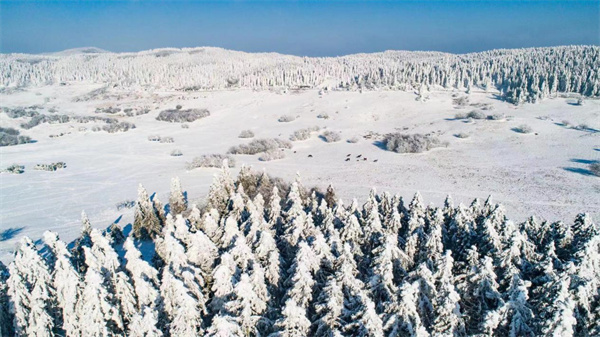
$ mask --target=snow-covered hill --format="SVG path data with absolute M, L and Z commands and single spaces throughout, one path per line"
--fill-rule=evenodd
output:
M 418 89 L 422 87 L 469 88 L 475 86 L 483 88 L 497 87 L 511 102 L 534 101 L 557 92 L 573 92 L 592 97 L 600 96 L 600 46 L 564 46 L 560 47 L 501 50 L 459 55 L 431 52 L 386 51 L 381 53 L 360 54 L 329 58 L 313 58 L 267 53 L 247 53 L 214 48 L 157 49 L 133 53 L 110 53 L 94 48 L 87 48 L 48 55 L 0 54 L 0 86 L 8 87 L 23 86 L 39 86 L 51 84 L 96 83 L 125 87 L 146 87 L 182 90 L 215 89 L 241 87 L 254 89 L 319 87 L 325 85 L 331 89 L 365 89 L 384 88 L 404 90 Z

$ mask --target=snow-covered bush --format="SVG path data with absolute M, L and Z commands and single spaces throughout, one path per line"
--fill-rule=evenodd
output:
M 51 171 L 55 171 L 59 169 L 62 169 L 67 167 L 66 163 L 62 162 L 56 162 L 58 163 L 44 164 L 36 164 L 33 169 L 36 170 Z
M 533 130 L 529 125 L 523 124 L 518 126 L 512 129 L 514 130 L 514 131 L 519 133 L 528 134 L 533 132 Z
M 175 149 L 169 154 L 172 156 L 176 156 L 174 157 L 181 156 L 183 155 L 181 150 L 177 149 Z
M 469 98 L 466 96 L 462 96 L 453 99 L 453 104 L 459 107 L 463 107 L 468 105 L 469 103 Z
M 135 129 L 136 128 L 135 124 L 128 122 L 119 122 L 121 123 L 108 124 L 103 126 L 102 129 L 103 130 L 109 133 L 126 132 L 131 129 Z
M 433 148 L 445 146 L 437 137 L 429 135 L 417 134 L 410 134 L 392 133 L 386 135 L 383 140 L 383 144 L 387 150 L 399 153 L 419 153 L 427 151 Z
M 174 138 L 172 137 L 160 137 L 160 138 L 159 142 L 162 143 L 174 143 Z
M 20 131 L 13 128 L 6 128 L 0 127 L 0 147 L 7 146 L 23 144 L 32 142 L 31 138 L 27 136 L 20 135 Z
M 487 116 L 487 119 L 490 120 L 501 120 L 505 119 L 505 115 L 502 113 L 495 113 Z
M 317 117 L 317 118 L 322 119 L 329 119 L 329 115 L 326 113 L 320 113 Z
M 310 138 L 312 132 L 316 132 L 320 130 L 320 127 L 316 126 L 312 127 L 297 130 L 293 132 L 289 139 L 292 141 L 300 141 L 305 140 Z
M 347 138 L 347 143 L 358 143 L 360 141 L 360 137 L 356 136 L 355 136 L 353 137 L 352 137 L 348 139 Z
M 223 166 L 223 161 L 227 160 L 229 167 L 235 167 L 235 159 L 231 156 L 219 154 L 211 154 L 209 155 L 204 155 L 197 157 L 193 158 L 192 162 L 187 163 L 186 166 L 187 169 L 190 170 L 197 168 L 218 168 Z
M 181 123 L 181 128 L 185 129 L 189 129 L 189 124 L 185 123 L 183 123 L 182 125 Z
M 295 120 L 296 118 L 295 116 L 289 115 L 284 115 L 280 117 L 279 117 L 278 121 L 281 122 L 291 122 Z
M 210 115 L 210 112 L 206 109 L 187 109 L 183 110 L 177 109 L 171 109 L 169 110 L 165 110 L 160 112 L 156 119 L 160 121 L 172 122 L 180 123 L 189 122 L 193 122 L 199 119 L 204 118 Z
M 248 129 L 249 130 L 242 130 L 239 135 L 238 138 L 253 138 L 255 136 L 253 131 Z
M 458 133 L 454 135 L 455 137 L 465 139 L 463 138 L 468 138 L 471 136 L 467 133 L 461 132 L 459 133 Z
M 247 144 L 242 144 L 230 148 L 228 153 L 233 154 L 241 154 L 252 155 L 264 152 L 271 150 L 282 149 L 289 149 L 293 146 L 289 141 L 283 140 L 276 138 L 269 138 L 267 139 L 256 139 Z
M 39 112 L 35 111 L 34 109 L 30 109 L 22 107 L 18 107 L 14 108 L 3 107 L 2 110 L 4 112 L 8 115 L 8 117 L 15 119 L 15 118 L 28 117 L 33 117 L 39 115 Z
M 466 118 L 470 118 L 478 120 L 481 119 L 485 119 L 488 117 L 481 111 L 477 110 L 473 110 L 466 115 Z
M 150 135 L 149 137 L 148 135 L 148 140 L 154 142 L 159 142 L 161 139 L 162 138 L 158 135 Z
M 596 162 L 589 165 L 589 169 L 591 173 L 597 176 L 600 177 L 600 162 Z
M 286 158 L 285 157 L 285 153 L 283 150 L 279 149 L 273 149 L 275 150 L 270 150 L 260 154 L 258 158 L 261 161 L 269 161 Z
M 320 138 L 324 141 L 328 143 L 337 142 L 341 140 L 341 137 L 339 132 L 335 132 L 333 131 L 327 130 L 320 135 Z
M 579 130 L 582 131 L 586 131 L 590 129 L 589 125 L 582 123 L 581 124 L 577 124 L 579 125 L 573 127 L 573 129 Z
M 4 172 L 15 174 L 20 174 L 24 173 L 25 169 L 25 166 L 17 164 L 13 164 L 5 169 Z

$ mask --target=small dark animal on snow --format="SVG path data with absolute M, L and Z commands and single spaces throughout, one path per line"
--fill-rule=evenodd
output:
M 376 159 L 372 162 L 378 162 L 378 159 Z
M 362 157 L 362 154 L 360 154 L 355 158 L 359 158 Z
M 350 157 L 351 155 L 352 154 L 347 154 L 347 157 Z
M 308 157 L 311 158 L 314 156 L 311 154 L 309 154 Z
M 298 151 L 293 151 L 293 153 L 296 153 Z
M 350 158 L 346 158 L 345 160 L 346 162 L 350 160 Z

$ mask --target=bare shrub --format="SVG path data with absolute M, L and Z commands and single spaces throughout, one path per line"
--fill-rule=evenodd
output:
M 17 164 L 13 164 L 5 169 L 4 171 L 8 173 L 15 174 L 21 174 L 25 172 L 25 167 L 22 165 Z
M 533 132 L 533 130 L 529 125 L 523 124 L 519 126 L 512 129 L 516 132 L 524 134 L 528 134 Z
M 466 117 L 469 118 L 480 120 L 480 119 L 484 119 L 487 117 L 483 112 L 476 110 L 472 110 L 474 111 L 469 112 Z
M 185 124 L 181 124 L 181 128 L 185 129 L 189 129 L 189 124 L 183 123 Z
M 463 139 L 471 137 L 470 136 L 470 135 L 466 133 L 461 133 L 463 132 L 459 133 L 458 133 L 454 135 L 455 137 Z
M 354 137 L 347 139 L 347 143 L 358 143 L 360 139 L 359 137 L 355 136 Z
M 67 167 L 66 163 L 62 162 L 56 162 L 58 163 L 44 164 L 36 164 L 33 169 L 35 170 L 52 171 L 57 171 L 58 169 L 62 169 Z
M 410 134 L 392 133 L 385 136 L 383 143 L 387 150 L 399 153 L 420 153 L 429 150 L 433 148 L 445 146 L 446 144 L 441 143 L 438 138 L 433 136 L 420 134 Z
M 128 209 L 135 207 L 136 202 L 133 200 L 126 200 L 116 204 L 116 206 L 117 210 Z
M 189 170 L 196 168 L 202 168 L 200 167 L 209 168 L 218 168 L 223 166 L 223 161 L 226 160 L 228 161 L 228 167 L 235 167 L 235 160 L 231 156 L 219 154 L 211 154 L 209 155 L 203 155 L 199 157 L 195 157 L 192 161 L 186 164 L 186 168 Z
M 277 120 L 280 122 L 291 122 L 295 120 L 297 118 L 291 115 L 283 115 Z
M 209 116 L 210 112 L 206 109 L 187 109 L 183 110 L 175 109 L 168 109 L 160 112 L 156 119 L 160 121 L 164 121 L 173 123 L 175 122 L 179 123 L 188 122 L 192 122 L 199 119 Z
M 341 137 L 339 133 L 328 130 L 327 130 L 320 135 L 320 138 L 324 141 L 328 143 L 337 142 L 341 140 Z
M 173 137 L 161 137 L 159 141 L 161 143 L 174 143 L 174 141 Z
M 255 136 L 253 131 L 249 130 L 242 130 L 239 135 L 238 138 L 253 138 Z
M 600 177 L 600 162 L 596 162 L 589 165 L 589 168 L 590 172 L 596 176 Z
M 230 148 L 228 153 L 233 154 L 246 154 L 253 155 L 259 153 L 277 149 L 290 149 L 292 146 L 290 142 L 276 138 L 272 138 L 268 139 L 256 139 L 247 144 L 243 144 L 236 146 Z
M 152 135 L 148 136 L 148 138 L 149 141 L 158 142 L 162 139 L 161 138 L 159 135 Z
M 316 126 L 312 127 L 297 130 L 291 135 L 289 139 L 292 141 L 300 141 L 305 140 L 310 138 L 312 132 L 320 131 L 320 127 Z
M 127 122 L 122 122 L 120 123 L 104 125 L 101 129 L 109 133 L 124 132 L 125 132 L 131 129 L 135 129 L 136 128 L 135 124 Z
M 330 118 L 328 114 L 326 113 L 322 113 L 318 115 L 317 118 L 324 119 L 328 119 Z
M 0 147 L 5 146 L 9 146 L 23 144 L 32 142 L 31 138 L 27 136 L 20 135 L 20 131 L 13 128 L 6 128 L 0 127 Z
M 170 154 L 172 156 L 182 156 L 182 154 L 181 150 L 177 149 L 173 150 Z
M 261 154 L 258 159 L 261 161 L 270 161 L 285 158 L 285 154 L 283 150 L 279 149 L 274 149 L 276 150 L 270 150 Z
M 457 119 L 466 119 L 467 117 L 468 116 L 464 113 L 457 113 L 454 118 Z

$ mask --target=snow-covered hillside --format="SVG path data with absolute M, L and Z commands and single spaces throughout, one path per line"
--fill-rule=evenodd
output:
M 565 46 L 557 47 L 505 50 L 459 55 L 430 52 L 387 51 L 382 53 L 353 55 L 330 58 L 310 58 L 268 53 L 251 54 L 215 48 L 163 49 L 131 53 L 108 53 L 92 48 L 68 51 L 51 55 L 32 55 L 16 54 L 0 55 L 0 85 L 11 87 L 48 85 L 52 84 L 101 83 L 108 86 L 161 88 L 182 90 L 215 89 L 238 87 L 257 89 L 280 88 L 327 87 L 331 89 L 366 89 L 385 88 L 405 90 L 419 89 L 423 86 L 461 89 L 475 87 L 500 90 L 510 102 L 534 101 L 559 92 L 573 92 L 592 97 L 600 96 L 600 48 L 596 46 Z
M 299 180 L 289 183 L 278 182 L 265 174 L 244 169 L 235 179 L 225 165 L 211 186 L 206 207 L 202 210 L 187 201 L 178 178 L 172 181 L 168 208 L 139 186 L 133 225 L 123 230 L 116 224 L 104 231 L 93 229 L 84 215 L 81 236 L 70 248 L 52 232 L 45 232 L 42 251 L 28 238 L 22 239 L 9 269 L 0 263 L 0 336 L 71 336 L 272 337 L 495 336 L 598 336 L 600 332 L 600 228 L 585 214 L 578 215 L 573 222 L 542 223 L 533 218 L 519 224 L 507 219 L 504 208 L 489 201 L 456 206 L 448 198 L 441 207 L 427 206 L 419 194 L 408 200 L 372 190 L 362 207 L 356 202 L 342 204 L 331 187 L 321 194 L 307 190 Z

